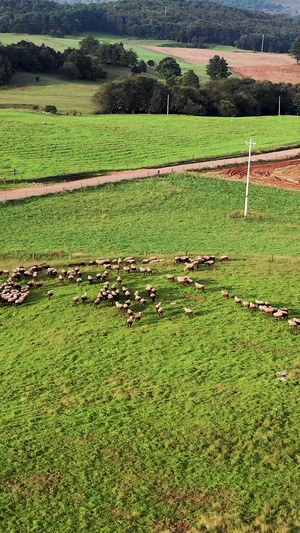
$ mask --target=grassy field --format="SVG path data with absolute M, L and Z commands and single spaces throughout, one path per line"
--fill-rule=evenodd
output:
M 29 255 L 35 251 L 38 260 L 47 259 L 52 251 L 89 257 L 158 254 L 167 257 L 179 253 L 229 253 L 233 260 L 196 273 L 191 277 L 205 284 L 206 293 L 198 295 L 193 288 L 181 288 L 165 280 L 166 272 L 180 275 L 183 269 L 172 262 L 153 266 L 153 275 L 146 279 L 139 274 L 121 275 L 129 289 L 143 291 L 147 282 L 156 286 L 165 311 L 163 319 L 156 317 L 153 304 L 149 304 L 140 323 L 127 330 L 124 317 L 104 301 L 97 310 L 91 304 L 100 287 L 87 285 L 87 274 L 98 271 L 93 267 L 85 268 L 82 289 L 48 280 L 41 291 L 33 291 L 27 303 L 18 309 L 0 306 L 1 397 L 0 414 L 1 438 L 0 530 L 4 533 L 72 533 L 77 532 L 206 533 L 295 533 L 300 527 L 298 511 L 300 503 L 298 468 L 299 446 L 299 336 L 284 323 L 237 307 L 232 300 L 223 301 L 219 292 L 225 288 L 246 299 L 262 298 L 290 308 L 293 317 L 300 315 L 299 280 L 299 193 L 251 185 L 250 216 L 246 221 L 240 215 L 244 193 L 244 184 L 196 176 L 174 175 L 163 178 L 115 184 L 95 189 L 0 205 L 2 235 L 0 268 L 29 264 Z M 73 296 L 88 291 L 88 304 L 72 307 Z M 276 378 L 276 371 L 289 370 L 290 381 L 283 383 Z M 182 310 L 186 304 L 194 310 L 194 320 L 184 317 Z M 47 301 L 46 290 L 54 289 L 53 301 Z M 61 267 L 68 259 L 50 260 Z
M 245 142 L 251 134 L 257 143 L 255 149 L 259 151 L 286 146 L 298 145 L 299 141 L 300 125 L 298 117 L 267 117 L 223 118 L 151 115 L 108 115 L 85 117 L 43 115 L 24 111 L 2 110 L 0 114 L 1 122 L 0 138 L 2 150 L 0 170 L 0 178 L 12 179 L 12 168 L 18 169 L 18 178 L 25 179 L 84 171 L 92 171 L 146 167 L 193 160 L 214 158 L 236 154 L 244 154 L 247 149 Z
M 14 75 L 10 82 L 9 86 L 0 87 L 0 108 L 31 108 L 36 105 L 42 108 L 49 104 L 56 105 L 59 112 L 72 114 L 76 111 L 82 114 L 92 114 L 95 109 L 95 105 L 92 100 L 95 93 L 104 82 L 111 81 L 121 76 L 125 76 L 130 73 L 130 69 L 123 67 L 108 67 L 106 69 L 108 74 L 106 80 L 100 80 L 93 82 L 69 80 L 62 76 L 48 75 L 44 74 L 40 75 L 40 82 L 35 81 L 36 75 L 31 73 L 19 72 Z

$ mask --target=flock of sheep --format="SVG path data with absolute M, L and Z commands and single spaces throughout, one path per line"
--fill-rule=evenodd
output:
M 78 289 L 85 279 L 80 267 L 93 266 L 103 267 L 103 271 L 93 275 L 86 275 L 86 280 L 91 286 L 97 283 L 103 283 L 93 301 L 94 306 L 97 307 L 104 301 L 110 302 L 119 311 L 126 315 L 126 324 L 130 329 L 134 323 L 140 321 L 144 310 L 148 303 L 155 303 L 158 290 L 151 284 L 147 284 L 145 288 L 145 295 L 141 294 L 139 290 L 132 291 L 123 283 L 122 276 L 138 272 L 144 276 L 152 276 L 151 264 L 165 262 L 165 261 L 154 256 L 142 260 L 138 268 L 136 258 L 130 256 L 123 259 L 102 259 L 85 262 L 69 263 L 68 269 L 63 269 L 59 272 L 57 268 L 52 267 L 47 263 L 36 264 L 29 267 L 19 266 L 10 274 L 8 270 L 0 270 L 0 277 L 8 278 L 0 286 L 0 302 L 6 305 L 20 306 L 26 301 L 32 289 L 41 289 L 44 282 L 39 278 L 43 275 L 51 279 L 57 278 L 60 284 L 76 284 Z M 214 255 L 205 256 L 201 255 L 194 258 L 186 256 L 175 256 L 175 264 L 183 266 L 184 275 L 178 276 L 171 274 L 166 275 L 167 280 L 173 283 L 177 282 L 179 286 L 194 286 L 197 291 L 204 292 L 205 288 L 203 284 L 193 280 L 188 274 L 203 266 L 214 266 L 216 259 Z M 244 307 L 253 312 L 258 309 L 265 314 L 278 319 L 288 319 L 288 309 L 284 307 L 273 307 L 269 302 L 258 300 L 254 302 L 244 301 L 235 295 L 234 299 L 237 305 Z M 86 302 L 89 298 L 86 290 L 84 294 L 73 296 L 73 305 Z M 300 319 L 294 318 L 287 321 L 291 329 L 297 329 L 300 325 Z M 164 309 L 161 301 L 155 305 L 156 314 L 161 318 L 164 314 Z M 190 318 L 194 317 L 193 309 L 184 306 L 183 310 L 185 315 Z M 54 290 L 50 288 L 47 292 L 47 297 L 50 301 L 54 295 Z M 221 294 L 224 299 L 230 299 L 228 291 L 222 290 Z M 140 306 L 140 310 L 134 313 L 132 309 L 133 304 Z M 109 281 L 114 274 L 118 275 L 114 284 Z M 229 257 L 225 255 L 220 257 L 220 261 L 228 261 Z M 26 285 L 22 284 L 26 280 Z
M 234 300 L 237 305 L 248 309 L 253 312 L 258 309 L 266 315 L 271 316 L 279 320 L 288 319 L 288 308 L 284 307 L 275 307 L 271 305 L 268 301 L 255 300 L 256 303 L 245 301 L 235 295 Z M 300 318 L 293 318 L 288 320 L 288 323 L 291 329 L 297 329 L 300 325 Z M 223 299 L 230 299 L 229 291 L 222 290 L 221 292 Z

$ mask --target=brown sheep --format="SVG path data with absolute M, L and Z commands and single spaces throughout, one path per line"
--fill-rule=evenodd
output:
M 221 293 L 222 297 L 226 299 L 229 299 L 229 292 L 227 291 L 222 290 Z
M 83 303 L 85 303 L 88 297 L 86 291 L 81 297 L 82 304 Z
M 194 316 L 193 311 L 189 308 L 184 308 L 184 313 L 190 318 L 192 318 Z
M 145 298 L 141 298 L 140 303 L 143 307 L 145 307 L 147 302 L 147 300 Z
M 256 305 L 252 302 L 250 302 L 249 305 L 249 309 L 252 311 L 256 311 L 257 309 Z
M 49 300 L 53 297 L 54 291 L 53 290 L 49 290 L 47 293 L 47 295 Z
M 195 285 L 196 289 L 202 292 L 204 292 L 204 285 L 199 283 L 195 282 Z
M 297 321 L 296 323 L 294 320 L 288 320 L 288 323 L 291 329 L 296 330 L 298 327 Z
M 76 305 L 79 303 L 79 297 L 77 296 L 76 295 L 73 299 L 73 304 Z
M 131 328 L 134 321 L 133 317 L 131 315 L 127 320 L 127 327 L 130 328 Z
M 173 275 L 167 275 L 166 278 L 167 276 L 167 280 L 174 282 L 175 280 L 175 276 Z
M 162 302 L 159 302 L 159 303 L 155 305 L 156 310 L 157 312 L 159 308 L 160 308 L 162 304 Z
M 250 304 L 249 302 L 245 301 L 243 301 L 242 304 L 243 307 L 248 308 L 249 308 Z
M 235 296 L 234 298 L 235 302 L 237 305 L 241 305 L 242 303 L 241 298 L 239 298 Z
M 141 320 L 142 314 L 143 313 L 139 312 L 135 314 L 135 321 L 138 322 Z
M 153 302 L 154 302 L 156 298 L 156 294 L 152 292 L 150 293 L 150 297 L 152 301 Z
M 220 261 L 228 261 L 229 259 L 230 258 L 226 255 L 224 255 L 220 257 Z

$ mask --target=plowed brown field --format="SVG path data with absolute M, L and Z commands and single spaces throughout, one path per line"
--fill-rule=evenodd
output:
M 300 192 L 300 159 L 295 160 L 251 165 L 251 182 L 274 186 L 288 189 L 299 190 Z M 247 166 L 244 165 L 221 170 L 218 175 L 226 179 L 241 180 L 245 181 L 247 173 Z
M 173 56 L 188 63 L 196 64 L 207 65 L 210 58 L 217 54 L 225 58 L 231 70 L 238 75 L 242 77 L 249 77 L 259 80 L 268 80 L 274 82 L 281 82 L 300 83 L 300 65 L 295 65 L 295 60 L 287 54 L 279 54 L 252 52 L 226 51 L 220 51 L 205 49 L 147 46 L 143 47 L 159 53 L 165 56 Z

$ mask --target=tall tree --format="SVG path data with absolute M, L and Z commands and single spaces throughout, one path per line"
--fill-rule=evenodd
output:
M 185 87 L 190 87 L 199 88 L 200 84 L 199 82 L 199 78 L 195 73 L 193 70 L 189 70 L 183 74 L 182 79 L 182 86 Z
M 300 58 L 300 37 L 297 37 L 292 44 L 292 46 L 289 52 L 291 56 L 295 58 L 297 60 L 297 64 L 299 64 Z
M 209 63 L 206 68 L 207 73 L 211 79 L 223 79 L 228 78 L 231 74 L 230 70 L 229 69 L 227 61 L 222 57 L 222 58 L 216 54 L 214 57 L 209 60 Z
M 162 74 L 164 78 L 168 78 L 172 76 L 180 76 L 181 74 L 181 70 L 180 66 L 174 58 L 170 57 L 166 57 L 161 60 L 156 68 L 156 70 Z

